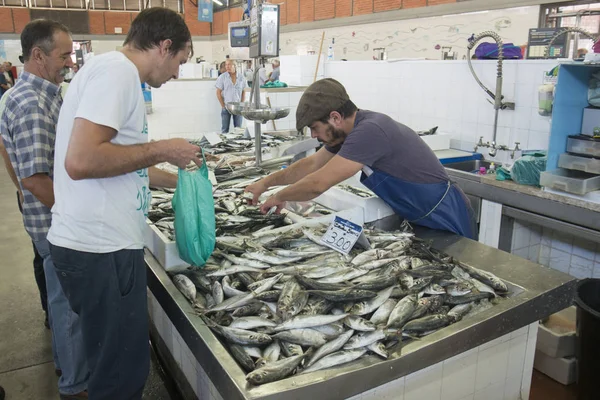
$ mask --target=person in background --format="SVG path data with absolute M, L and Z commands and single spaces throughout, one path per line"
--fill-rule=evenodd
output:
M 37 250 L 35 243 L 32 242 L 33 245 L 34 257 L 33 263 L 34 275 L 40 295 L 41 304 L 45 315 L 44 324 L 48 330 L 50 327 L 48 318 L 47 303 L 47 294 L 45 276 L 43 264 L 43 259 Z M 19 184 L 19 181 L 13 168 L 8 154 L 1 139 L 0 141 L 0 154 L 3 159 L 5 167 L 11 179 L 17 190 L 17 196 L 18 208 L 22 214 L 23 194 Z M 11 87 L 0 100 L 0 120 L 1 120 L 9 93 L 15 89 Z
M 126 399 L 141 399 L 150 364 L 149 332 L 147 302 L 146 268 L 144 260 L 144 233 L 147 228 L 146 219 L 152 197 L 149 186 L 175 188 L 178 177 L 154 167 L 158 163 L 169 162 L 183 169 L 191 162 L 201 165 L 200 148 L 181 138 L 149 142 L 144 99 L 140 89 L 143 81 L 155 89 L 178 76 L 180 66 L 188 61 L 192 53 L 191 33 L 179 13 L 166 8 L 155 7 L 142 10 L 133 21 L 120 51 L 113 51 L 90 58 L 70 85 L 57 124 L 54 183 L 56 203 L 52 209 L 52 224 L 48 236 L 52 257 L 70 305 L 81 318 L 86 357 L 90 371 L 88 390 L 90 399 L 99 400 Z
M 7 61 L 3 64 L 4 68 L 4 75 L 7 81 L 9 88 L 13 86 L 14 86 L 15 81 L 12 70 L 12 63 Z
M 226 61 L 224 61 L 220 64 L 218 72 L 218 76 L 220 76 L 224 73 L 226 72 Z
M 24 60 L 24 71 L 14 88 L 8 95 L 0 126 L 3 141 L 23 194 L 22 208 L 24 225 L 42 258 L 46 281 L 47 301 L 56 369 L 63 371 L 57 383 L 61 399 L 86 399 L 89 372 L 84 354 L 80 319 L 72 310 L 58 278 L 58 274 L 51 256 L 47 236 L 52 217 L 50 210 L 54 204 L 53 176 L 54 166 L 54 149 L 56 130 L 62 99 L 59 87 L 71 65 L 72 41 L 68 28 L 55 21 L 41 19 L 32 21 L 25 26 L 21 34 L 21 43 Z
M 585 58 L 585 57 L 588 52 L 589 51 L 585 48 L 581 48 L 577 50 L 577 54 L 576 58 L 578 59 L 582 59 Z
M 274 82 L 279 80 L 280 76 L 280 61 L 276 59 L 272 63 L 273 70 L 272 71 L 267 82 Z
M 289 185 L 266 200 L 260 207 L 264 214 L 274 206 L 280 210 L 285 201 L 309 201 L 320 195 L 333 186 L 362 171 L 361 182 L 381 198 L 401 217 L 413 223 L 435 229 L 445 230 L 470 238 L 476 238 L 475 226 L 469 201 L 460 188 L 451 182 L 444 168 L 435 154 L 416 132 L 383 114 L 359 109 L 350 99 L 344 87 L 336 80 L 328 78 L 315 82 L 306 89 L 299 102 L 296 115 L 296 129 L 301 131 L 308 126 L 313 137 L 325 144 L 318 152 L 294 163 L 287 168 L 274 173 L 247 187 L 246 191 L 253 194 L 253 204 L 257 204 L 260 195 L 273 186 Z
M 8 83 L 4 74 L 5 69 L 4 64 L 0 64 L 0 98 L 3 97 L 4 93 L 11 87 Z
M 229 132 L 231 119 L 233 116 L 234 127 L 241 127 L 242 123 L 242 116 L 237 116 L 230 113 L 226 108 L 226 104 L 232 102 L 243 102 L 245 97 L 244 89 L 246 86 L 246 82 L 243 76 L 239 76 L 236 72 L 236 68 L 233 60 L 228 59 L 226 62 L 226 69 L 227 71 L 218 78 L 215 85 L 217 98 L 222 108 L 221 114 L 222 120 L 222 133 L 226 133 Z
M 247 61 L 246 64 L 246 69 L 244 73 L 244 76 L 247 82 L 247 85 L 250 87 L 252 85 L 252 81 L 254 72 L 252 66 L 252 61 Z

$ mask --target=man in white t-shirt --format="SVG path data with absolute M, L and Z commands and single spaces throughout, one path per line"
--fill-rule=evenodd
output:
M 183 139 L 173 139 L 149 142 L 144 100 L 140 88 L 143 81 L 156 88 L 178 75 L 179 66 L 187 61 L 192 53 L 191 35 L 183 19 L 174 11 L 163 8 L 150 8 L 140 12 L 133 22 L 124 43 L 123 49 L 91 58 L 77 74 L 71 83 L 61 110 L 57 126 L 54 178 L 55 204 L 52 210 L 52 225 L 48 235 L 52 257 L 62 285 L 71 306 L 81 319 L 85 349 L 90 370 L 88 392 L 91 399 L 140 399 L 149 369 L 149 347 L 146 288 L 146 270 L 143 256 L 145 220 L 151 198 L 149 186 L 176 187 L 177 176 L 152 167 L 160 162 L 168 162 L 183 168 L 191 162 L 202 163 L 198 157 L 200 148 Z

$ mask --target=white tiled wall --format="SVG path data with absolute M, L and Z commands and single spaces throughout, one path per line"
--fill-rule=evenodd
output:
M 568 274 L 577 278 L 600 278 L 600 244 L 564 234 L 564 233 L 524 222 L 515 221 L 513 233 L 511 252 L 518 256 Z
M 153 113 L 148 115 L 149 136 L 151 140 L 167 139 L 171 137 L 186 136 L 210 132 L 220 132 L 221 128 L 220 105 L 216 97 L 215 81 L 187 80 L 169 81 L 158 89 L 152 89 L 152 103 Z
M 425 400 L 483 400 L 498 399 L 511 400 L 528 399 L 533 367 L 533 358 L 537 336 L 537 322 L 429 367 L 352 397 L 350 400 Z M 222 400 L 221 396 L 180 335 L 174 327 L 162 308 L 153 295 L 148 293 L 148 307 L 152 322 L 161 336 L 198 397 L 204 400 Z
M 216 97 L 215 80 L 179 80 L 168 82 L 159 89 L 152 89 L 152 103 L 153 113 L 148 115 L 149 135 L 151 140 L 165 139 L 175 137 L 199 137 L 203 133 L 221 131 L 221 107 Z M 277 130 L 295 129 L 295 118 L 297 105 L 303 92 L 303 90 L 287 92 L 261 92 L 262 103 L 267 104 L 266 97 L 268 96 L 272 107 L 280 107 L 291 108 L 288 116 L 275 122 Z M 262 125 L 262 131 L 273 131 L 272 122 Z M 249 95 L 247 91 L 245 100 L 249 100 Z M 233 123 L 231 123 L 231 130 L 233 130 Z
M 339 80 L 346 88 L 352 100 L 361 108 L 385 113 L 416 130 L 426 130 L 439 125 L 439 131 L 450 133 L 453 139 L 460 141 L 460 148 L 471 151 L 481 135 L 484 142 L 493 140 L 494 109 L 487 95 L 477 84 L 470 72 L 466 61 L 412 61 L 363 61 L 331 62 L 325 63 L 325 75 Z M 543 73 L 556 66 L 556 61 L 519 60 L 504 62 L 502 92 L 506 101 L 516 102 L 516 110 L 501 110 L 498 121 L 497 142 L 513 149 L 515 142 L 520 142 L 520 149 L 547 149 L 550 130 L 550 117 L 543 117 L 538 114 L 538 86 L 542 83 Z M 496 62 L 492 60 L 477 60 L 472 63 L 480 80 L 494 93 L 496 84 Z M 487 156 L 487 149 L 478 150 Z
M 537 322 L 429 367 L 350 398 L 350 400 L 454 400 L 511 400 L 528 399 L 533 368 L 533 358 L 537 336 Z

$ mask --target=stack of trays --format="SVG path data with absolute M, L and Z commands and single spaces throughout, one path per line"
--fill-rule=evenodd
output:
M 567 152 L 560 155 L 558 164 L 560 168 L 555 170 L 542 172 L 540 176 L 540 185 L 576 194 L 583 195 L 592 191 L 600 190 L 600 139 L 595 139 L 589 136 L 581 135 L 574 135 L 568 137 L 567 146 Z
M 534 368 L 564 385 L 568 385 L 576 381 L 576 361 L 575 357 L 576 345 L 576 307 L 570 307 L 560 312 L 552 315 L 546 320 L 539 325 L 534 364 Z

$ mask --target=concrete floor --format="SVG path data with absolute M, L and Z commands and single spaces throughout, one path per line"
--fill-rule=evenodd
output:
M 25 231 L 16 201 L 15 189 L 5 169 L 0 166 L 0 206 L 2 223 L 0 223 L 0 385 L 6 389 L 6 400 L 34 399 L 39 400 L 55 400 L 59 399 L 52 355 L 50 333 L 44 326 L 44 314 L 41 308 L 38 291 L 33 274 L 33 253 L 31 240 Z M 157 365 L 153 358 L 151 370 L 144 395 L 144 399 L 159 399 L 164 400 L 175 399 L 177 395 L 169 395 Z

